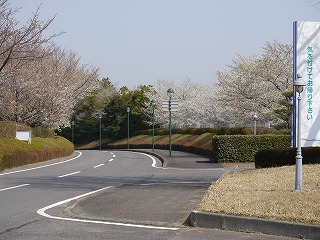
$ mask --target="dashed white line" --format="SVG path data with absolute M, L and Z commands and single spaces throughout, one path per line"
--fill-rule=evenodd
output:
M 30 185 L 31 184 L 23 184 L 21 185 L 15 186 L 2 189 L 0 189 L 0 192 L 3 191 L 9 190 L 22 187 Z
M 115 159 L 110 159 L 109 162 L 111 162 Z
M 113 187 L 111 186 L 104 188 L 81 195 L 65 200 L 59 202 L 48 206 L 38 210 L 37 213 L 42 216 L 49 218 L 58 220 L 62 220 L 76 222 L 91 223 L 109 225 L 124 226 L 128 227 L 143 228 L 149 229 L 168 230 L 179 230 L 179 228 L 165 227 L 155 226 L 149 225 L 145 225 L 122 223 L 118 222 L 100 221 L 90 220 L 80 219 L 66 218 L 53 216 L 46 213 L 44 212 L 52 208 L 69 202 L 96 193 L 107 189 Z
M 97 168 L 103 166 L 105 164 L 100 164 L 95 166 L 92 168 Z
M 61 178 L 73 175 L 80 173 L 82 171 L 79 171 L 70 173 L 63 175 L 57 177 L 60 178 Z

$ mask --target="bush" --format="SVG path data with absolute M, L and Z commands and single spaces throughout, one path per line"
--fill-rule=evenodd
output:
M 22 165 L 44 161 L 51 159 L 67 156 L 72 154 L 74 150 L 72 143 L 65 139 L 61 137 L 51 138 L 40 138 L 32 138 L 32 144 L 29 144 L 25 141 L 21 141 L 16 139 L 10 139 L 8 138 L 4 139 L 0 139 L 0 171 L 9 168 L 17 167 Z
M 295 148 L 286 148 L 284 149 L 276 149 L 262 150 L 257 152 L 255 156 L 255 162 L 256 168 L 263 168 L 276 167 L 290 165 L 295 165 L 296 160 L 295 160 L 297 149 Z M 320 147 L 304 147 L 306 148 L 302 148 L 303 164 L 320 164 Z
M 0 121 L 0 138 L 15 138 L 16 136 L 16 131 L 19 130 L 31 130 L 32 132 L 32 137 L 50 138 L 54 138 L 55 136 L 54 130 L 50 129 L 38 128 L 32 128 L 26 125 L 21 123 L 13 122 Z
M 270 149 L 274 149 L 285 148 L 290 146 L 290 136 L 284 135 L 259 135 L 255 136 L 251 135 L 244 136 L 240 135 L 235 135 L 231 136 L 213 136 L 212 142 L 213 160 L 217 162 L 255 162 L 255 155 L 259 150 Z
M 182 134 L 197 135 L 201 135 L 207 133 L 211 133 L 217 135 L 252 135 L 252 128 L 247 128 L 241 127 L 243 128 L 176 128 L 172 129 L 172 134 Z M 269 134 L 275 134 L 279 135 L 286 134 L 287 136 L 287 132 L 278 131 L 278 130 L 271 128 L 266 128 L 258 127 L 257 129 L 257 133 L 258 135 Z M 166 128 L 159 128 L 155 129 L 155 135 L 169 135 L 169 130 Z M 152 135 L 152 129 L 147 129 L 149 130 L 144 130 L 138 131 L 133 133 L 133 136 L 142 135 Z

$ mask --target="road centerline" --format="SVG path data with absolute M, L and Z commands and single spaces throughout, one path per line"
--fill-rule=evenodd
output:
M 58 176 L 58 178 L 61 178 L 73 175 L 80 173 L 82 171 L 77 171 L 75 172 L 74 172 L 63 175 Z

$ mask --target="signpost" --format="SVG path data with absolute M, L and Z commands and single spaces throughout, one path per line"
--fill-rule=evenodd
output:
M 172 146 L 172 138 L 171 123 L 172 117 L 171 112 L 176 111 L 178 111 L 178 101 L 176 100 L 172 100 L 172 97 L 174 93 L 173 89 L 169 88 L 171 89 L 168 89 L 167 93 L 169 97 L 169 100 L 166 100 L 162 101 L 162 110 L 164 111 L 168 111 L 169 113 L 169 155 L 171 158 Z

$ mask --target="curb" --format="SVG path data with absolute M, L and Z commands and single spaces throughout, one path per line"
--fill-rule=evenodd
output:
M 284 236 L 297 238 L 304 239 L 320 239 L 320 226 L 315 225 L 311 225 L 300 223 L 296 223 L 285 221 L 272 221 L 264 219 L 251 217 L 245 217 L 228 215 L 222 214 L 210 213 L 197 211 L 193 211 L 189 216 L 186 223 L 190 226 L 194 227 L 211 228 L 221 229 L 234 231 L 251 232 L 259 232 L 265 234 L 280 236 Z
M 134 149 L 116 149 L 120 151 L 125 151 L 138 152 L 148 154 L 153 156 L 157 158 L 161 161 L 162 165 L 162 167 L 167 167 L 167 164 L 168 160 L 164 157 L 151 151 L 146 150 Z

